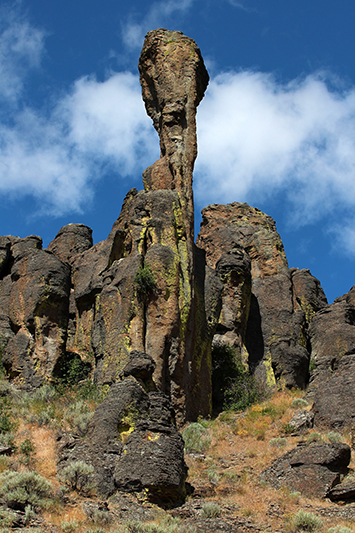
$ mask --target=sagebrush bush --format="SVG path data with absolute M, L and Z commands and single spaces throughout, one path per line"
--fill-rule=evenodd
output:
M 292 401 L 291 406 L 293 408 L 304 408 L 308 406 L 308 401 L 302 398 L 296 398 L 296 399 Z
M 91 475 L 94 470 L 92 466 L 87 464 L 83 461 L 76 461 L 68 464 L 61 472 L 59 476 L 62 482 L 63 482 L 72 490 L 76 490 L 80 492 L 87 492 L 92 490 Z
M 339 526 L 332 527 L 327 530 L 327 533 L 354 533 L 353 530 L 345 526 L 343 526 L 337 525 Z
M 322 528 L 323 524 L 321 519 L 313 513 L 306 512 L 301 509 L 294 515 L 293 520 L 293 525 L 296 531 L 309 532 L 314 532 Z
M 80 522 L 79 522 L 75 520 L 71 520 L 69 521 L 65 521 L 61 522 L 61 530 L 65 533 L 73 533 L 78 530 L 80 526 Z
M 126 531 L 130 533 L 180 533 L 179 525 L 179 520 L 169 517 L 160 524 L 152 523 L 144 523 L 136 521 L 131 521 L 126 524 Z M 184 532 L 188 531 L 184 526 Z
M 2 527 L 3 528 L 11 527 L 17 516 L 14 512 L 0 507 L 0 521 L 1 531 L 3 531 Z
M 331 431 L 327 433 L 326 436 L 330 443 L 337 443 L 342 441 L 342 436 L 340 433 Z
M 1 485 L 0 492 L 10 508 L 24 510 L 29 505 L 33 507 L 43 507 L 51 496 L 52 492 L 52 488 L 50 483 L 46 479 L 36 472 L 32 471 L 14 472 L 8 471 L 1 474 Z
M 282 447 L 286 446 L 287 442 L 286 438 L 278 437 L 280 438 L 274 438 L 269 441 L 269 445 L 272 447 Z
M 207 450 L 211 443 L 211 439 L 206 428 L 198 422 L 195 422 L 190 424 L 183 430 L 182 435 L 184 440 L 186 453 L 197 452 L 201 453 Z
M 219 517 L 221 513 L 221 509 L 220 505 L 216 502 L 207 502 L 202 505 L 202 513 L 204 517 L 209 518 L 214 518 Z
M 317 432 L 311 432 L 307 437 L 307 443 L 312 443 L 323 442 L 324 440 L 321 434 Z

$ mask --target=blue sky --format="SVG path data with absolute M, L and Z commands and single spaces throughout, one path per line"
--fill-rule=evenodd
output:
M 284 243 L 290 267 L 308 268 L 320 280 L 330 302 L 350 289 L 355 282 L 355 31 L 355 0 L 290 0 L 171 0 L 153 2 L 109 0 L 62 0 L 58 2 L 25 0 L 1 4 L 0 12 L 0 234 L 25 235 L 39 234 L 46 247 L 62 226 L 70 222 L 82 222 L 93 228 L 95 242 L 105 239 L 120 211 L 124 195 L 132 187 L 142 188 L 141 172 L 159 157 L 158 139 L 141 101 L 137 64 L 145 32 L 160 27 L 182 31 L 198 43 L 210 74 L 210 84 L 197 116 L 199 153 L 195 168 L 194 185 L 197 231 L 202 208 L 210 203 L 247 202 L 274 217 Z

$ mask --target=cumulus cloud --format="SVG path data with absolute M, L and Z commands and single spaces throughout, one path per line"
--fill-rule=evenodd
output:
M 0 190 L 4 193 L 23 195 L 32 195 L 43 202 L 45 210 L 57 214 L 79 210 L 92 195 L 93 182 L 107 171 L 115 171 L 121 178 L 128 175 L 139 177 L 146 166 L 152 163 L 152 157 L 159 156 L 157 139 L 143 106 L 137 77 L 128 73 L 113 73 L 107 80 L 100 82 L 93 77 L 88 77 L 77 80 L 70 93 L 57 102 L 49 116 L 43 116 L 29 108 L 15 114 L 15 123 L 10 126 L 4 124 L 0 125 L 0 167 L 1 171 Z
M 174 0 L 166 0 L 168 1 L 154 2 L 141 22 L 137 23 L 129 20 L 122 28 L 122 35 L 123 41 L 127 47 L 132 49 L 137 48 L 141 48 L 143 43 L 145 34 L 152 29 L 164 26 L 166 24 L 170 23 L 172 15 L 176 15 L 176 13 L 185 13 L 192 5 L 195 0 L 180 0 L 177 2 Z
M 214 202 L 247 201 L 254 205 L 279 195 L 286 199 L 285 208 L 290 218 L 300 225 L 326 218 L 329 225 L 331 214 L 353 209 L 355 205 L 355 89 L 341 87 L 338 81 L 323 72 L 283 84 L 270 74 L 248 71 L 223 73 L 211 80 L 207 93 L 199 108 L 197 117 L 199 150 L 195 173 L 195 197 L 199 206 Z M 141 172 L 159 156 L 159 140 L 143 107 L 138 77 L 129 72 L 111 72 L 103 82 L 90 75 L 75 81 L 69 91 L 54 102 L 50 110 L 25 106 L 21 97 L 24 90 L 24 80 L 30 69 L 38 67 L 43 53 L 44 34 L 24 21 L 15 21 L 2 31 L 0 39 L 0 89 L 3 101 L 0 110 L 0 195 L 27 196 L 37 199 L 45 212 L 57 215 L 81 210 L 94 195 L 95 183 L 109 172 L 114 172 L 118 179 L 140 180 Z M 338 221 L 348 238 L 342 241 L 344 247 L 355 239 L 352 225 L 338 216 Z M 339 242 L 342 230 L 333 224 L 333 236 Z M 173 13 L 174 5 L 168 1 L 165 13 Z M 192 0 L 185 1 L 185 10 Z
M 299 224 L 318 219 L 340 205 L 355 205 L 355 88 L 344 90 L 339 87 L 333 88 L 336 81 L 320 73 L 282 85 L 270 74 L 246 71 L 218 75 L 210 84 L 205 100 L 201 103 L 198 114 L 199 154 L 195 173 L 196 197 L 199 203 L 238 201 L 260 201 L 280 192 L 287 197 L 293 209 L 293 217 Z

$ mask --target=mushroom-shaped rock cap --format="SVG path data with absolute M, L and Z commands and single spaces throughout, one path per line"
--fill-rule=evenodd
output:
M 176 114 L 181 114 L 186 105 L 196 108 L 202 99 L 209 81 L 209 76 L 206 69 L 199 49 L 194 40 L 177 31 L 169 31 L 165 29 L 157 29 L 150 32 L 146 35 L 139 62 L 140 81 L 142 86 L 142 93 L 148 115 L 152 118 L 155 128 L 160 132 L 162 114 L 172 115 L 170 119 Z

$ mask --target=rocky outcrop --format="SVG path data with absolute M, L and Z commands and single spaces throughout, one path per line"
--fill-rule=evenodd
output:
M 153 124 L 159 135 L 161 156 L 159 160 L 145 171 L 143 178 L 145 191 L 166 189 L 176 191 L 183 201 L 183 216 L 186 226 L 186 236 L 191 266 L 193 258 L 193 224 L 194 218 L 192 184 L 192 174 L 197 152 L 196 123 L 195 119 L 197 107 L 204 95 L 209 79 L 200 51 L 195 42 L 180 32 L 158 29 L 148 33 L 144 42 L 139 62 L 140 79 L 143 98 L 148 115 L 152 118 Z
M 337 443 L 335 444 L 323 444 L 301 445 L 283 455 L 275 460 L 270 467 L 265 470 L 261 475 L 261 479 L 267 482 L 276 488 L 286 487 L 293 491 L 297 491 L 306 496 L 326 497 L 331 489 L 336 485 L 340 483 L 341 476 L 347 473 L 350 460 L 351 452 L 350 447 L 343 443 Z
M 239 266 L 237 280 L 239 294 L 231 298 L 230 281 L 221 278 L 224 283 L 222 298 L 222 308 L 215 339 L 234 344 L 248 362 L 249 366 L 261 380 L 269 384 L 282 383 L 289 387 L 297 387 L 304 388 L 308 379 L 309 355 L 308 346 L 308 324 L 313 314 L 328 303 L 318 281 L 306 270 L 289 269 L 282 242 L 273 219 L 255 208 L 237 202 L 223 206 L 219 205 L 209 206 L 202 211 L 203 220 L 197 241 L 197 245 L 206 251 L 207 265 L 218 270 L 220 261 L 225 261 L 226 255 L 238 249 L 240 256 L 244 254 L 243 267 Z M 225 317 L 233 317 L 229 322 Z
M 314 400 L 313 410 L 315 425 L 320 426 L 339 429 L 344 427 L 353 428 L 355 416 L 355 396 L 353 386 L 355 374 L 355 288 L 353 287 L 348 293 L 337 299 L 331 304 L 314 315 L 310 324 L 310 338 L 314 370 L 313 370 L 307 394 L 308 398 Z
M 4 345 L 3 363 L 11 379 L 17 379 L 31 386 L 39 386 L 47 377 L 52 375 L 56 362 L 65 350 L 67 331 L 70 283 L 70 269 L 68 265 L 52 254 L 41 249 L 42 241 L 39 237 L 31 236 L 24 239 L 12 237 L 6 238 L 8 250 L 6 263 L 3 270 L 4 275 L 1 281 L 1 334 Z
M 196 43 L 180 33 L 161 29 L 149 33 L 146 37 L 139 63 L 142 92 L 147 111 L 160 137 L 161 159 L 144 173 L 144 191 L 131 190 L 125 198 L 120 215 L 106 240 L 93 246 L 91 229 L 81 224 L 69 224 L 61 229 L 44 254 L 63 265 L 67 276 L 65 283 L 60 280 L 66 292 L 66 319 L 59 318 L 63 331 L 62 340 L 52 359 L 53 364 L 44 370 L 44 378 L 53 379 L 53 367 L 58 374 L 62 363 L 59 351 L 67 358 L 79 357 L 94 368 L 94 380 L 99 385 L 110 385 L 118 381 L 132 351 L 137 350 L 147 352 L 155 361 L 154 381 L 157 389 L 171 398 L 180 425 L 187 419 L 209 414 L 211 406 L 210 348 L 215 316 L 205 305 L 205 275 L 194 276 L 195 259 L 192 173 L 197 150 L 195 114 L 208 83 L 208 75 Z M 9 342 L 8 365 L 20 365 L 13 360 L 17 353 L 21 362 L 29 345 L 22 333 Z M 11 242 L 4 238 L 1 244 L 0 266 L 3 270 L 10 257 Z M 207 301 L 213 299 L 213 283 L 207 283 Z M 23 269 L 19 275 L 25 278 L 17 284 L 27 283 L 28 274 Z M 21 327 L 12 320 L 14 327 L 10 337 Z M 10 289 L 4 281 L 4 295 Z M 31 278 L 30 283 L 36 285 L 38 281 Z M 3 318 L 6 328 L 7 310 Z M 34 347 L 34 359 L 38 355 Z
M 184 443 L 176 428 L 173 411 L 168 396 L 151 389 L 154 361 L 146 353 L 134 352 L 123 373 L 127 377 L 118 383 L 112 385 L 106 398 L 98 407 L 89 425 L 86 437 L 77 440 L 70 435 L 65 435 L 59 444 L 59 471 L 72 462 L 82 461 L 94 467 L 94 483 L 97 491 L 101 496 L 108 497 L 117 489 L 125 491 L 146 491 L 150 499 L 162 503 L 176 502 L 184 499 L 187 470 L 184 460 Z M 138 380 L 133 377 L 138 375 Z

